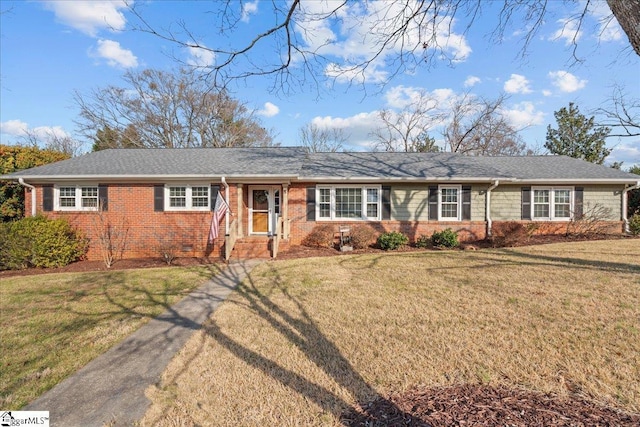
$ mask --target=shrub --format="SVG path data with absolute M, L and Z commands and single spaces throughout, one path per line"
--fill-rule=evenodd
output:
M 368 247 L 376 241 L 376 234 L 375 230 L 371 227 L 367 225 L 354 225 L 351 228 L 350 236 L 351 234 L 351 241 L 353 248 L 358 249 L 363 249 Z
M 493 234 L 491 240 L 494 247 L 509 247 L 521 245 L 527 241 L 531 235 L 526 225 L 519 222 L 504 222 L 495 224 L 492 228 L 492 232 Z
M 322 224 L 320 225 L 316 225 L 308 235 L 304 239 L 301 243 L 305 246 L 312 247 L 333 247 L 335 242 L 335 227 L 331 224 Z
M 415 246 L 419 248 L 427 248 L 431 246 L 431 238 L 427 236 L 421 235 L 416 239 Z
M 458 233 L 449 228 L 438 232 L 434 232 L 431 237 L 431 242 L 434 247 L 454 248 L 459 245 L 458 237 Z
M 640 213 L 635 213 L 629 220 L 629 227 L 630 231 L 634 236 L 639 235 L 640 235 Z
M 0 252 L 0 269 L 17 269 L 31 267 L 58 267 L 66 265 L 81 258 L 86 252 L 86 240 L 63 219 L 50 220 L 42 216 L 24 218 L 4 225 L 0 236 L 3 240 L 3 248 Z
M 381 249 L 388 251 L 389 250 L 395 250 L 402 246 L 408 244 L 409 240 L 407 236 L 400 232 L 393 231 L 391 232 L 384 233 L 378 237 L 377 242 Z

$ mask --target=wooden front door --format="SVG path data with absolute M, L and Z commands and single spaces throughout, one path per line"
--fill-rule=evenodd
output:
M 279 212 L 280 193 L 279 188 L 268 186 L 254 186 L 249 189 L 249 234 L 258 234 L 271 235 L 275 230 L 275 226 Z

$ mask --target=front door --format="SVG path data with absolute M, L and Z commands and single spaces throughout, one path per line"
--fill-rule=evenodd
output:
M 267 186 L 257 186 L 249 188 L 249 234 L 269 235 L 274 234 L 276 222 L 279 216 L 280 194 L 279 188 Z

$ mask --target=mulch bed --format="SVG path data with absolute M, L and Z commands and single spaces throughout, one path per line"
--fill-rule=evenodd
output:
M 578 398 L 561 398 L 553 395 L 497 386 L 463 384 L 455 386 L 429 388 L 423 387 L 415 388 L 404 393 L 394 393 L 386 398 L 380 397 L 346 413 L 341 418 L 343 425 L 354 427 L 395 426 L 433 427 L 456 426 L 493 426 L 516 427 L 541 426 L 590 427 L 601 426 L 640 426 L 640 414 L 629 414 Z

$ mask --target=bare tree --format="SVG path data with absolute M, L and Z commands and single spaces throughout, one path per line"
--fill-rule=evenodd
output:
M 398 112 L 388 109 L 381 110 L 378 115 L 382 125 L 373 131 L 372 135 L 377 141 L 376 148 L 385 151 L 415 152 L 424 151 L 425 136 L 432 129 L 443 122 L 445 115 L 441 110 L 439 100 L 429 92 L 422 90 Z M 429 146 L 433 149 L 433 143 Z
M 66 134 L 59 134 L 52 130 L 41 131 L 37 131 L 33 129 L 28 129 L 20 138 L 25 146 L 39 147 L 63 153 L 71 157 L 78 155 L 82 147 L 82 143 L 76 139 Z
M 321 128 L 314 123 L 309 123 L 300 128 L 299 134 L 301 143 L 310 152 L 336 152 L 343 149 L 343 144 L 346 143 L 349 137 L 345 134 L 343 129 L 331 128 L 333 129 Z
M 115 147 L 167 148 L 257 146 L 267 146 L 273 143 L 271 132 L 264 128 L 251 110 L 238 101 L 232 98 L 223 90 L 212 90 L 195 72 L 184 69 L 175 74 L 151 69 L 137 73 L 129 72 L 124 75 L 125 87 L 110 86 L 95 90 L 86 96 L 76 92 L 74 98 L 80 112 L 77 124 L 80 133 L 97 144 L 96 149 Z
M 635 98 L 631 98 L 625 92 L 625 88 L 618 85 L 614 85 L 612 94 L 606 105 L 595 110 L 593 113 L 597 118 L 597 125 L 610 128 L 612 132 L 607 136 L 612 137 L 635 137 L 640 136 L 640 100 Z
M 240 44 L 225 40 L 215 47 L 207 46 L 185 22 L 178 22 L 166 29 L 160 29 L 144 17 L 143 2 L 136 2 L 131 11 L 137 18 L 135 30 L 152 34 L 179 47 L 204 52 L 216 61 L 202 65 L 216 87 L 221 87 L 231 80 L 256 76 L 273 75 L 273 89 L 286 91 L 295 84 L 307 85 L 309 78 L 317 84 L 322 78 L 361 83 L 373 76 L 386 82 L 396 75 L 441 60 L 455 62 L 465 58 L 459 40 L 480 20 L 496 19 L 489 35 L 492 43 L 500 43 L 512 28 L 526 29 L 520 54 L 524 57 L 545 22 L 558 21 L 557 8 L 549 7 L 551 0 L 504 0 L 500 9 L 496 10 L 493 3 L 476 0 L 442 0 L 421 1 L 401 0 L 357 3 L 346 1 L 327 2 L 294 0 L 287 2 L 272 0 L 270 7 L 273 19 L 272 23 L 254 25 L 255 32 L 247 37 L 242 37 Z M 635 52 L 640 56 L 640 5 L 639 1 L 607 0 L 612 13 L 603 20 L 605 26 L 616 18 L 626 33 Z M 246 16 L 245 3 L 234 0 L 213 2 L 217 10 L 212 10 L 210 16 L 217 16 L 219 21 L 212 23 L 212 27 L 218 29 L 217 39 L 221 40 L 240 29 L 240 24 Z M 577 61 L 578 31 L 586 26 L 586 18 L 598 0 L 566 0 L 566 4 L 575 5 L 574 12 L 570 17 L 562 16 L 568 29 L 576 29 L 572 42 L 573 56 Z M 363 47 L 357 51 L 348 51 L 339 38 L 333 36 L 331 27 L 338 22 L 343 26 L 342 31 L 356 34 Z M 454 33 L 454 25 L 461 29 L 461 33 Z
M 450 121 L 443 132 L 447 151 L 469 155 L 486 155 L 490 156 L 507 155 L 517 155 L 530 154 L 516 129 L 511 126 L 501 112 L 505 99 L 504 94 L 493 100 L 483 99 L 467 93 L 453 101 L 451 106 Z

